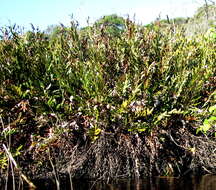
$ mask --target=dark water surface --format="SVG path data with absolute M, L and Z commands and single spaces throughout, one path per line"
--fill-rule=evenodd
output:
M 130 179 L 120 179 L 113 182 L 108 183 L 99 181 L 73 180 L 72 183 L 68 180 L 62 181 L 59 189 L 62 190 L 99 190 L 216 190 L 216 175 L 207 175 L 199 177 L 176 178 L 166 177 L 159 177 L 139 179 L 134 180 Z M 42 180 L 38 181 L 34 181 L 34 183 L 37 187 L 37 189 L 48 190 L 53 190 L 58 189 L 55 183 L 55 180 Z M 16 186 L 15 190 L 16 189 L 29 189 L 28 187 L 20 185 L 22 186 Z M 13 189 L 12 183 L 8 183 L 7 189 Z M 0 189 L 5 189 L 5 188 L 0 185 Z
M 71 188 L 71 183 L 68 181 L 63 184 L 61 184 L 60 189 L 64 189 L 83 190 L 216 190 L 216 175 L 204 175 L 206 176 L 198 177 L 176 178 L 154 177 L 156 178 L 146 179 L 148 178 L 142 179 L 133 180 L 129 179 L 125 179 L 117 180 L 114 182 L 109 183 L 93 181 L 88 181 L 88 182 L 83 180 L 77 181 L 74 180 L 72 183 L 73 184 L 73 188 Z M 40 186 L 38 189 L 57 189 L 56 186 L 51 185 L 50 183 L 46 184 L 42 182 L 39 183 L 35 185 Z

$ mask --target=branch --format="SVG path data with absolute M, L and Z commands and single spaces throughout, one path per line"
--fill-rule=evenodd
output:
M 205 7 L 206 5 L 205 9 L 207 18 L 207 21 L 209 17 L 208 12 L 208 4 L 207 0 L 203 0 L 205 1 Z
M 14 165 L 16 169 L 20 172 L 21 176 L 28 184 L 31 189 L 36 189 L 36 186 L 29 180 L 28 179 L 22 172 L 21 169 L 16 162 L 12 155 L 9 151 L 5 145 L 4 143 L 3 146 L 3 147 L 7 155 L 10 160 Z

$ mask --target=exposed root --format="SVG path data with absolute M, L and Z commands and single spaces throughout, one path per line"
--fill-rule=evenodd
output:
M 127 177 L 153 176 L 157 175 L 176 176 L 182 176 L 192 172 L 212 173 L 216 173 L 216 156 L 215 152 L 216 142 L 207 138 L 194 136 L 187 131 L 179 132 L 172 130 L 165 132 L 161 131 L 150 136 L 145 136 L 137 134 L 135 135 L 125 135 L 121 134 L 117 135 L 104 135 L 95 142 L 84 148 L 83 153 L 76 153 L 77 157 L 73 157 L 66 165 L 66 167 L 61 167 L 61 172 L 64 172 L 69 167 L 73 176 L 78 178 L 82 177 L 89 178 L 105 179 Z
M 49 148 L 49 152 L 34 152 L 33 157 L 43 161 L 42 165 L 29 162 L 26 166 L 26 160 L 29 155 L 27 153 L 25 156 L 19 163 L 27 175 L 33 178 L 51 178 L 55 177 L 59 179 L 64 176 L 69 176 L 73 178 L 85 178 L 109 180 L 119 178 L 133 178 L 157 176 L 174 176 L 179 177 L 193 173 L 205 174 L 208 173 L 216 173 L 216 143 L 214 139 L 210 139 L 204 136 L 197 136 L 192 134 L 187 128 L 183 129 L 173 128 L 167 130 L 155 129 L 150 135 L 140 134 L 129 134 L 125 132 L 113 133 L 102 133 L 100 137 L 94 142 L 91 142 L 88 138 L 84 140 L 82 134 L 76 140 L 72 133 L 67 136 L 63 135 L 55 142 L 55 146 Z M 53 176 L 53 168 L 55 168 L 55 175 L 59 176 Z M 63 146 L 57 146 L 56 144 L 65 145 Z M 50 160 L 47 159 L 49 155 Z

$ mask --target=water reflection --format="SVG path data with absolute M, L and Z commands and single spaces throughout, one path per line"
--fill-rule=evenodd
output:
M 71 180 L 67 180 L 61 181 L 61 184 L 60 189 L 63 190 L 99 190 L 216 190 L 216 175 L 205 175 L 207 176 L 198 177 L 176 178 L 170 178 L 158 177 L 147 179 L 149 178 L 132 180 L 130 179 L 125 179 L 117 180 L 111 183 L 106 184 L 108 183 L 103 182 L 78 180 L 79 181 L 73 180 L 72 185 L 72 187 L 70 181 Z M 54 190 L 57 189 L 55 185 L 55 180 L 42 180 L 38 181 L 34 181 L 34 182 L 37 187 L 37 189 L 50 189 Z M 13 189 L 9 187 L 12 184 L 8 184 L 9 189 Z M 2 189 L 2 187 L 0 184 L 0 189 Z M 27 187 L 25 188 L 24 186 L 24 189 L 28 189 Z
M 118 180 L 114 182 L 109 184 L 101 183 L 78 183 L 74 184 L 74 189 L 77 190 L 91 189 L 94 190 L 147 190 L 216 190 L 216 175 L 205 175 L 207 176 L 199 177 L 177 178 L 158 178 L 160 177 L 150 179 L 124 180 Z M 83 184 L 83 186 L 81 185 L 79 184 Z

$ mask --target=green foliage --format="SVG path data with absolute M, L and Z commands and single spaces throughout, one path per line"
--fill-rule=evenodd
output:
M 216 129 L 216 105 L 214 105 L 212 106 L 208 109 L 209 116 L 210 114 L 209 118 L 205 119 L 202 125 L 197 129 L 197 133 L 202 132 L 205 134 L 210 131 L 210 129 L 214 128 L 213 129 L 213 132 L 216 138 L 216 131 L 215 133 Z
M 70 120 L 70 118 L 82 119 L 83 133 L 87 133 L 94 142 L 103 131 L 119 128 L 133 133 L 140 132 L 149 132 L 156 127 L 165 127 L 176 118 L 181 117 L 191 109 L 214 106 L 216 101 L 210 97 L 215 90 L 216 57 L 214 40 L 206 40 L 206 36 L 198 35 L 189 39 L 185 37 L 184 32 L 180 31 L 173 32 L 167 27 L 161 29 L 160 24 L 155 24 L 150 27 L 144 27 L 138 26 L 129 20 L 125 20 L 115 15 L 111 15 L 97 21 L 95 25 L 84 30 L 79 30 L 76 23 L 72 22 L 71 28 L 60 27 L 57 34 L 50 38 L 45 34 L 36 29 L 23 35 L 15 28 L 6 29 L 1 31 L 8 30 L 10 35 L 2 34 L 3 38 L 0 42 L 0 105 L 2 117 L 6 124 L 13 123 L 15 132 L 25 131 L 34 134 L 39 134 L 37 127 L 28 129 L 28 121 L 32 119 L 36 124 L 41 123 L 40 118 L 45 115 L 52 115 L 53 113 L 63 120 Z M 214 126 L 215 119 L 206 112 L 201 117 L 193 112 L 189 113 L 196 116 L 198 121 L 204 118 L 208 118 L 201 130 L 205 132 L 209 125 Z M 9 112 L 12 117 L 10 122 L 8 119 Z M 107 29 L 102 27 L 106 25 Z
M 113 14 L 111 15 L 105 16 L 95 22 L 95 26 L 98 28 L 103 28 L 104 31 L 103 32 L 107 33 L 113 36 L 120 36 L 121 34 L 125 29 L 125 24 L 126 20 L 122 17 L 115 15 L 117 14 Z
M 206 4 L 202 6 L 201 6 L 196 12 L 194 16 L 190 18 L 188 22 L 185 26 L 186 35 L 203 34 L 205 34 L 210 28 L 214 28 L 216 24 L 215 19 L 216 10 L 216 6 L 214 5 L 210 5 L 206 6 Z
M 51 40 L 55 40 L 53 39 L 57 38 L 57 36 L 61 34 L 62 30 L 62 27 L 58 25 L 52 25 L 48 26 L 45 32 L 47 35 L 47 37 Z
M 96 140 L 97 140 L 97 137 L 98 139 L 100 132 L 101 134 L 101 129 L 95 126 L 93 126 L 88 130 L 88 134 L 93 142 Z
M 4 152 L 0 152 L 0 169 L 3 170 L 1 169 L 6 169 L 8 165 L 8 159 Z
M 211 28 L 206 32 L 205 36 L 207 40 L 214 43 L 215 41 L 216 43 L 216 29 L 215 28 Z
M 167 19 L 164 19 L 160 20 L 160 24 L 163 25 L 167 25 L 172 24 L 170 25 L 180 26 L 186 24 L 188 22 L 189 18 L 179 17 L 174 18 L 170 19 L 169 18 L 168 16 Z
M 197 10 L 194 16 L 194 19 L 199 19 L 197 20 L 204 18 L 202 17 L 207 17 L 207 14 L 212 14 L 213 11 L 213 14 L 216 10 L 216 8 L 214 4 L 210 5 L 204 5 L 197 9 Z

